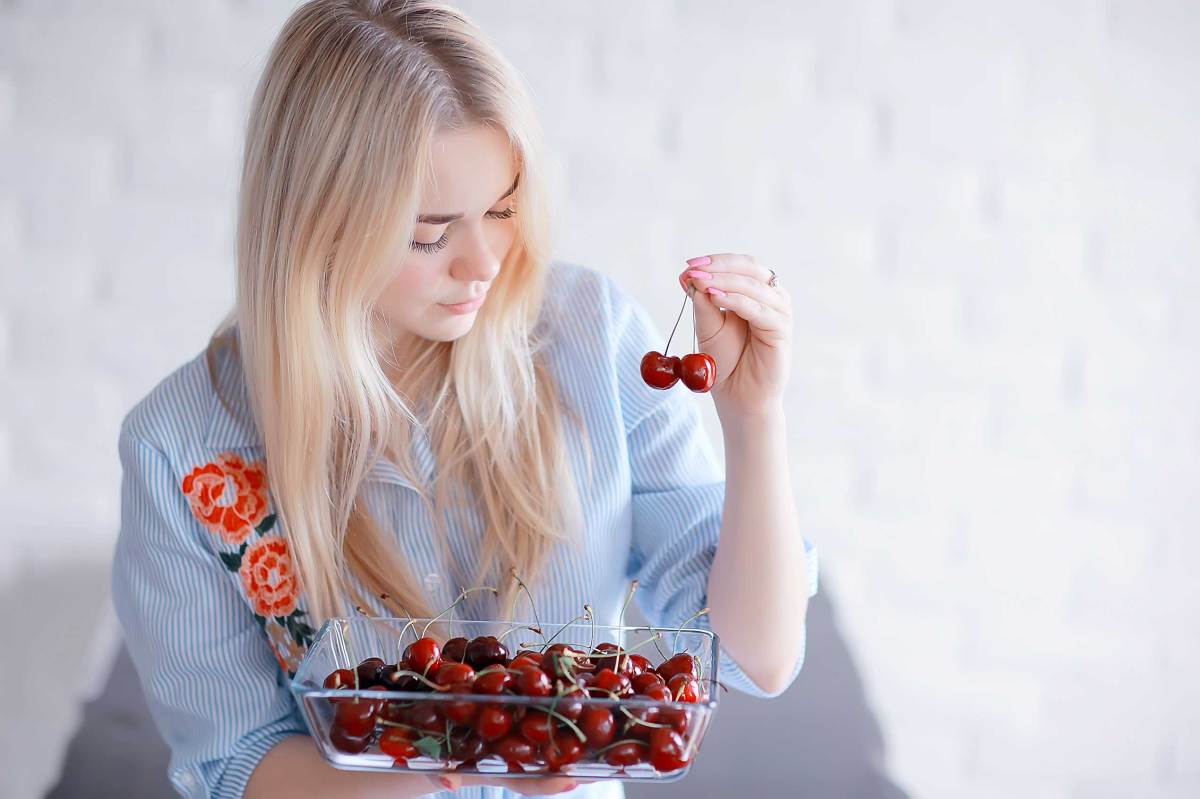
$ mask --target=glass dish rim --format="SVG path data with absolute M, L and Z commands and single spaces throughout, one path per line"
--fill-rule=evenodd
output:
M 331 617 L 323 623 L 307 649 L 289 687 L 296 697 L 324 700 L 369 696 L 376 699 L 417 699 L 421 701 L 491 701 L 520 704 L 545 704 L 550 697 L 527 696 L 514 694 L 437 693 L 414 691 L 397 691 L 359 688 L 351 689 L 329 689 L 320 684 L 325 676 L 314 686 L 301 685 L 302 676 L 311 680 L 312 661 L 310 656 L 332 633 L 334 626 L 342 623 L 353 624 L 396 623 L 443 621 L 451 624 L 510 625 L 512 620 L 486 619 L 432 619 L 428 617 Z M 587 706 L 671 707 L 680 709 L 699 708 L 716 709 L 722 687 L 718 680 L 719 662 L 719 636 L 711 630 L 702 628 L 666 628 L 649 625 L 616 625 L 596 624 L 593 628 L 611 631 L 696 635 L 708 639 L 706 645 L 710 652 L 711 672 L 700 681 L 710 687 L 708 700 L 701 702 L 660 701 L 637 696 L 622 698 L 598 697 L 580 697 L 575 700 Z M 593 626 L 581 621 L 568 622 L 540 621 L 542 627 Z

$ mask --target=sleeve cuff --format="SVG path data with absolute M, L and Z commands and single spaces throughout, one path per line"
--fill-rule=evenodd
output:
M 173 766 L 169 774 L 170 780 L 180 794 L 188 799 L 207 799 L 214 796 L 223 799 L 241 799 L 252 774 L 268 751 L 287 737 L 308 734 L 302 722 L 294 715 L 263 727 L 241 741 L 233 755 L 225 760 L 212 763 L 208 770 L 197 764 Z

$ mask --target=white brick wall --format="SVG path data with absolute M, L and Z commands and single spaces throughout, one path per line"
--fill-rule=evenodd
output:
M 687 257 L 713 251 L 750 251 L 784 275 L 797 301 L 796 362 L 790 396 L 796 494 L 889 742 L 891 765 L 901 783 L 919 797 L 1098 799 L 1132 796 L 1177 799 L 1200 792 L 1197 490 L 1200 432 L 1200 6 L 1190 0 L 1020 0 L 1004 3 L 903 0 L 575 2 L 462 2 L 530 78 L 557 160 L 560 255 L 613 272 L 669 325 L 679 297 L 674 278 Z M 104 579 L 67 597 L 55 580 L 80 568 L 102 570 L 117 517 L 115 435 L 123 410 L 201 345 L 231 300 L 232 211 L 242 119 L 263 55 L 291 2 L 9 1 L 0 5 L 0 601 L 46 614 L 79 640 L 33 645 L 28 658 L 88 653 Z M 51 780 L 73 709 L 68 696 L 49 709 L 17 701 L 0 730 L 4 795 L 34 795 Z

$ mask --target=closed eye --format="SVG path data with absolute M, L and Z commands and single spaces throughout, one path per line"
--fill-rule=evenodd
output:
M 414 241 L 411 242 L 411 249 L 425 253 L 432 253 L 437 252 L 445 248 L 448 243 L 448 230 L 435 242 L 425 243 Z M 512 218 L 516 213 L 515 207 L 510 207 L 501 211 L 490 211 L 485 214 L 487 217 L 500 220 L 506 220 Z

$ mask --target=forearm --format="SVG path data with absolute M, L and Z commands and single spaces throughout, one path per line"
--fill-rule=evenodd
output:
M 761 688 L 772 693 L 783 688 L 801 654 L 804 638 L 802 625 L 807 609 L 808 588 L 805 552 L 792 493 L 788 459 L 785 415 L 781 408 L 757 417 L 730 413 L 722 417 L 726 465 L 725 501 L 719 546 L 709 578 L 708 591 L 711 624 L 726 650 Z
M 413 799 L 434 793 L 440 790 L 427 776 L 344 771 L 337 770 L 324 761 L 310 737 L 306 736 L 290 736 L 269 750 L 252 774 L 245 793 L 246 799 L 270 799 L 281 796 L 295 797 L 327 797 L 331 799 Z

